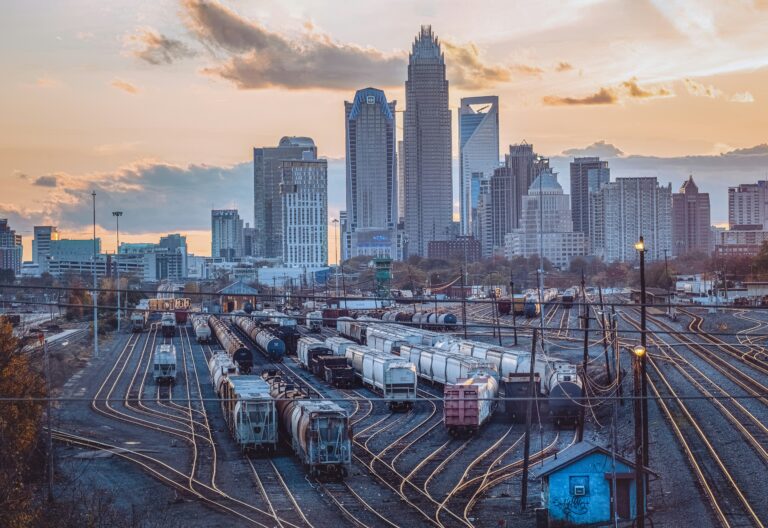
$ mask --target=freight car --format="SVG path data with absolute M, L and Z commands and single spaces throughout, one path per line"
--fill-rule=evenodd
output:
M 173 313 L 166 312 L 162 314 L 161 319 L 161 325 L 162 335 L 165 337 L 171 337 L 171 338 L 175 336 L 175 328 L 176 322 Z
M 231 434 L 242 450 L 252 450 L 275 451 L 278 439 L 276 405 L 270 394 L 270 387 L 261 377 L 252 375 L 235 375 L 224 377 L 221 386 L 221 403 L 224 416 Z
M 497 307 L 499 315 L 508 315 L 512 314 L 517 315 L 523 315 L 526 296 L 522 294 L 515 294 L 510 297 L 502 298 L 497 301 Z
M 366 346 L 355 345 L 347 347 L 345 352 L 348 364 L 353 368 L 357 377 L 365 385 L 382 394 L 391 410 L 398 410 L 411 409 L 416 398 L 417 378 L 416 368 L 413 363 L 408 362 L 397 356 L 381 352 Z
M 253 354 L 252 352 L 229 327 L 216 316 L 210 316 L 208 322 L 214 335 L 235 364 L 242 373 L 249 373 L 253 365 Z
M 444 392 L 443 421 L 451 436 L 461 436 L 474 434 L 491 418 L 497 405 L 498 383 L 494 376 L 483 377 L 461 378 L 452 384 L 445 385 Z
M 335 336 L 333 337 L 326 338 L 325 343 L 327 347 L 331 350 L 333 355 L 340 356 L 345 356 L 346 348 L 350 345 L 356 344 L 352 341 L 342 337 L 337 337 Z
M 165 382 L 173 384 L 176 380 L 177 362 L 175 346 L 168 344 L 160 344 L 155 349 L 153 356 L 153 378 L 155 382 L 159 384 Z
M 390 322 L 397 322 L 407 324 L 409 323 L 414 326 L 420 328 L 438 330 L 447 330 L 455 327 L 458 321 L 456 316 L 449 312 L 415 312 L 389 311 L 382 314 L 382 320 Z
M 343 336 L 354 341 L 359 344 L 364 345 L 366 344 L 366 328 L 369 320 L 359 320 L 348 317 L 341 317 L 337 319 L 336 327 L 337 331 Z
M 228 377 L 238 375 L 237 367 L 227 353 L 223 352 L 217 352 L 213 354 L 208 362 L 208 366 L 211 382 L 215 393 L 221 398 L 223 385 Z
M 234 324 L 256 343 L 258 349 L 269 361 L 276 362 L 281 362 L 286 352 L 286 347 L 283 340 L 273 334 L 274 327 L 262 327 L 249 317 L 238 316 L 233 319 Z
M 417 345 L 403 345 L 400 350 L 400 357 L 404 360 L 414 364 L 418 374 L 421 378 L 432 383 L 437 383 L 443 385 L 458 383 L 459 379 L 477 376 L 499 377 L 496 366 L 489 362 L 457 353 L 432 347 Z
M 348 309 L 343 309 L 327 308 L 322 310 L 322 315 L 323 325 L 327 327 L 335 328 L 337 324 L 337 319 L 343 317 L 349 317 L 350 313 Z
M 327 347 L 323 341 L 312 337 L 303 337 L 299 339 L 297 347 L 297 356 L 299 365 L 309 371 L 313 356 L 318 355 L 333 355 L 333 351 Z
M 131 327 L 132 332 L 142 332 L 145 327 L 147 319 L 147 311 L 135 311 L 131 313 L 130 319 Z
M 206 343 L 210 342 L 211 336 L 211 330 L 208 321 L 209 315 L 197 314 L 191 318 L 196 340 L 199 343 Z
M 308 329 L 312 332 L 316 333 L 320 333 L 322 329 L 323 321 L 323 316 L 321 311 L 315 311 L 309 312 L 306 316 L 306 325 Z
M 352 449 L 352 433 L 347 411 L 333 402 L 308 399 L 308 395 L 291 383 L 287 382 L 273 372 L 265 371 L 262 375 L 270 386 L 270 393 L 276 404 L 281 431 L 290 442 L 291 447 L 311 476 L 344 478 L 348 473 L 351 465 Z
M 395 332 L 398 337 L 407 341 L 413 344 L 420 344 L 428 346 L 434 346 L 440 343 L 444 343 L 454 339 L 449 335 L 411 326 L 405 326 L 397 324 L 369 324 L 366 329 L 366 336 L 381 332 L 391 336 Z
M 347 364 L 346 357 L 335 355 L 314 355 L 311 360 L 310 365 L 310 370 L 317 376 L 324 380 L 329 384 L 338 388 L 350 388 L 354 386 L 355 380 L 355 373 L 352 367 Z
M 574 289 L 570 288 L 570 289 L 565 290 L 561 297 L 561 301 L 562 307 L 567 309 L 572 308 L 574 302 L 576 297 L 576 293 Z

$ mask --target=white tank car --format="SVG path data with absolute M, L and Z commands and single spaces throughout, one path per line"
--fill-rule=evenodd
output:
M 228 376 L 222 386 L 222 408 L 231 433 L 238 445 L 244 450 L 263 450 L 274 451 L 278 440 L 277 427 L 277 417 L 275 403 L 270 394 L 269 385 L 259 376 L 243 375 Z
M 411 363 L 403 360 L 398 356 L 387 354 L 365 346 L 356 345 L 347 347 L 346 352 L 347 360 L 363 383 L 380 392 L 387 401 L 390 409 L 410 409 L 416 399 L 417 377 L 416 367 Z
M 351 345 L 355 345 L 354 341 L 341 337 L 337 337 L 335 336 L 326 338 L 325 343 L 328 348 L 333 352 L 333 355 L 341 356 L 345 356 L 346 348 Z
M 217 352 L 212 355 L 208 363 L 209 372 L 214 390 L 218 396 L 222 396 L 222 387 L 228 377 L 238 375 L 238 368 L 226 352 Z
M 199 343 L 208 343 L 211 339 L 211 329 L 208 323 L 208 315 L 196 314 L 191 317 L 196 340 Z
M 416 366 L 419 376 L 426 380 L 436 383 L 444 384 L 452 384 L 457 383 L 459 379 L 477 376 L 498 377 L 498 372 L 495 365 L 487 361 L 454 353 L 431 347 L 416 345 L 404 345 L 401 349 L 400 356 L 403 360 L 411 362 Z

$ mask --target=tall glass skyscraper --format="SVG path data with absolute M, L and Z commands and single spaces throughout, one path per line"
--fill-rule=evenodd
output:
M 498 96 L 493 96 L 463 98 L 458 113 L 460 161 L 460 209 L 461 233 L 465 235 L 476 235 L 477 213 L 480 180 L 491 178 L 494 170 L 499 167 L 499 137 Z
M 405 85 L 406 97 L 406 108 L 404 122 L 405 184 L 405 230 L 407 238 L 407 254 L 412 255 L 426 255 L 429 240 L 449 240 L 453 222 L 452 213 L 451 118 L 449 106 L 449 84 L 446 78 L 445 60 L 439 43 L 430 26 L 422 26 L 413 44 L 409 58 L 408 75 Z
M 372 87 L 356 91 L 354 102 L 345 102 L 346 144 L 346 205 L 347 219 L 343 236 L 343 259 L 364 255 L 399 259 L 396 229 L 398 218 L 398 203 L 395 112 L 396 101 L 388 102 L 383 91 Z

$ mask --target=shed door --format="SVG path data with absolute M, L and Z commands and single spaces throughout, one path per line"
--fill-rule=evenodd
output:
M 616 490 L 617 496 L 616 500 L 618 517 L 621 519 L 630 519 L 630 485 L 632 481 L 625 479 L 617 479 L 616 486 Z

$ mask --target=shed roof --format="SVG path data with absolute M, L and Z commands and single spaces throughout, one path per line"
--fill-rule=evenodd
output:
M 560 452 L 553 458 L 551 458 L 540 467 L 534 470 L 531 474 L 531 478 L 537 479 L 546 476 L 575 462 L 593 453 L 598 452 L 607 456 L 612 457 L 610 450 L 586 440 L 568 447 Z M 633 468 L 635 467 L 634 463 L 622 456 L 616 454 L 616 459 Z M 645 467 L 645 472 L 656 475 L 654 472 Z
M 228 294 L 233 294 L 258 295 L 259 291 L 245 284 L 242 280 L 238 280 L 217 292 L 219 294 L 227 295 Z

